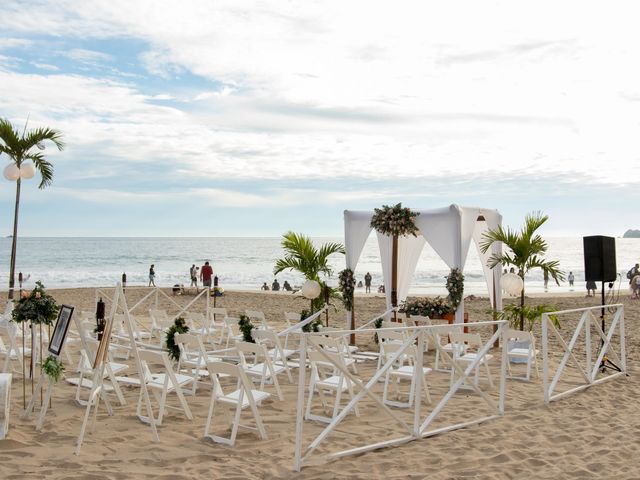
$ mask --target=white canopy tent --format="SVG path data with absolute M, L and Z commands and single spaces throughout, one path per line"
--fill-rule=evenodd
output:
M 501 243 L 494 243 L 491 249 L 484 254 L 480 250 L 479 246 L 483 233 L 490 229 L 496 229 L 501 223 L 502 217 L 498 211 L 473 207 L 463 207 L 453 204 L 448 207 L 429 210 L 413 210 L 420 213 L 414 220 L 419 232 L 417 237 L 405 236 L 398 238 L 397 293 L 399 303 L 405 300 L 423 247 L 428 242 L 435 251 L 450 268 L 456 268 L 463 271 L 472 238 L 476 245 L 481 261 L 492 307 L 502 309 L 502 298 L 500 284 L 501 268 L 489 269 L 486 264 L 492 253 L 501 254 Z M 355 270 L 366 241 L 372 230 L 370 223 L 374 212 L 344 210 L 346 263 L 347 268 Z M 392 244 L 392 237 L 377 233 L 386 295 L 387 307 L 391 308 Z M 464 302 L 460 303 L 456 312 L 456 323 L 462 323 L 464 316 Z M 348 312 L 348 328 L 352 328 L 351 323 L 351 312 Z

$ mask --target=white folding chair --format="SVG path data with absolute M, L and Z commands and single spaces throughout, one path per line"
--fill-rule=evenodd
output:
M 274 365 L 272 362 L 265 345 L 256 343 L 242 342 L 238 341 L 235 345 L 239 355 L 239 364 L 250 379 L 259 379 L 260 383 L 260 390 L 264 390 L 266 383 L 272 383 L 273 385 L 281 402 L 284 398 L 276 375 L 288 372 L 283 365 Z M 252 362 L 248 361 L 248 356 L 252 357 Z
M 356 361 L 353 357 L 352 353 L 353 351 L 347 343 L 345 336 L 339 336 L 327 335 L 316 338 L 316 341 L 328 351 L 338 353 L 343 357 L 343 361 L 346 366 L 352 368 L 353 372 L 357 373 Z M 336 329 L 325 329 L 322 331 L 330 331 Z
M 301 314 L 294 312 L 286 312 L 284 313 L 287 329 L 293 325 L 298 324 L 301 320 Z M 285 337 L 283 348 L 286 350 L 288 347 L 289 333 Z
M 346 369 L 345 360 L 341 354 L 323 349 L 323 353 L 315 350 L 309 350 L 307 353 L 311 368 L 309 384 L 309 392 L 304 419 L 326 423 L 330 423 L 339 413 L 341 404 L 342 395 L 345 391 L 349 393 L 350 398 L 354 398 L 353 383 L 344 374 L 339 367 Z M 329 394 L 334 397 L 334 401 L 331 417 L 312 413 L 313 398 L 316 392 L 319 396 L 325 412 L 330 408 L 324 394 Z M 359 411 L 356 405 L 354 411 L 356 416 L 359 416 Z
M 221 361 L 221 358 L 207 353 L 204 347 L 201 336 L 189 333 L 185 334 L 175 334 L 174 339 L 180 350 L 180 355 L 176 370 L 178 373 L 185 372 L 192 375 L 193 380 L 192 387 L 189 393 L 195 395 L 200 377 L 209 377 L 209 373 L 207 369 L 207 363 L 212 362 Z
M 428 367 L 422 367 L 422 373 L 417 367 L 417 350 L 414 344 L 404 350 L 397 363 L 386 370 L 383 397 L 384 404 L 401 408 L 408 408 L 412 406 L 416 395 L 416 388 L 417 384 L 416 379 L 417 375 L 422 375 L 421 381 L 428 403 L 432 403 L 427 383 L 427 375 L 433 370 Z M 385 344 L 383 352 L 385 362 L 389 361 L 397 352 L 401 350 L 403 345 L 393 342 L 389 342 Z M 410 385 L 408 396 L 408 402 L 403 402 L 399 401 L 399 385 L 402 380 L 410 380 Z M 389 383 L 395 381 L 396 400 L 389 400 Z M 410 364 L 404 365 L 404 359 L 410 360 Z
M 146 350 L 139 350 L 138 352 L 144 372 L 144 381 L 148 390 L 152 391 L 155 398 L 159 403 L 159 410 L 156 418 L 151 411 L 151 418 L 142 415 L 143 395 L 141 388 L 137 406 L 137 416 L 144 422 L 148 423 L 152 422 L 157 425 L 161 425 L 166 409 L 181 410 L 190 421 L 194 418 L 184 396 L 182 389 L 193 382 L 193 377 L 173 372 L 170 360 L 166 352 L 162 352 Z M 168 406 L 166 401 L 168 394 L 173 393 L 174 391 L 177 395 L 180 406 L 180 408 Z M 151 369 L 151 365 L 158 369 L 155 374 Z
M 466 343 L 455 345 L 451 339 L 451 333 L 463 333 L 463 326 L 453 326 L 455 327 L 440 325 L 442 326 L 436 326 L 433 331 L 436 341 L 440 345 L 440 349 L 436 349 L 435 365 L 434 367 L 435 371 L 448 372 L 451 370 L 450 366 L 447 367 L 445 358 L 442 354 L 442 351 L 446 352 L 451 357 L 453 357 L 455 347 L 456 353 L 461 354 L 466 353 L 467 345 Z
M 261 390 L 254 389 L 252 384 L 247 377 L 244 371 L 239 365 L 235 365 L 224 362 L 210 362 L 208 366 L 209 373 L 212 377 L 213 382 L 208 416 L 204 431 L 204 436 L 211 439 L 215 442 L 234 446 L 239 427 L 257 431 L 261 439 L 266 440 L 267 436 L 257 406 L 271 395 Z M 223 408 L 224 416 L 231 429 L 230 437 L 215 435 L 212 431 L 215 408 L 217 403 L 227 406 L 236 407 L 232 420 L 230 416 L 228 410 Z M 224 392 L 219 380 L 222 375 L 237 379 L 236 390 L 229 393 Z M 240 423 L 242 410 L 250 408 L 256 424 L 255 428 Z
M 238 325 L 239 319 L 235 317 L 228 317 L 228 316 L 223 319 L 223 327 L 221 330 L 219 343 L 222 344 L 226 338 L 225 348 L 228 349 L 231 342 L 241 341 L 243 338 Z
M 272 348 L 267 350 L 267 354 L 274 366 L 283 367 L 288 377 L 289 383 L 293 383 L 293 381 L 287 359 L 297 352 L 293 350 L 285 350 L 282 346 L 279 337 L 275 331 L 268 329 L 253 329 L 252 335 L 256 343 L 265 345 Z
M 523 380 L 530 381 L 531 375 L 531 367 L 533 362 L 535 368 L 535 372 L 537 379 L 539 376 L 539 371 L 537 361 L 537 355 L 540 351 L 535 348 L 535 338 L 532 332 L 528 332 L 511 329 L 508 329 L 506 333 L 509 342 L 520 342 L 527 343 L 528 347 L 513 347 L 508 349 L 507 354 L 509 360 L 508 364 L 508 378 L 519 380 Z M 526 376 L 513 376 L 511 368 L 511 359 L 518 359 L 526 361 Z
M 151 335 L 158 333 L 159 341 L 159 345 L 162 347 L 164 339 L 164 333 L 171 325 L 173 323 L 171 318 L 167 314 L 166 310 L 153 309 L 149 309 L 149 315 L 151 319 Z
M 252 320 L 255 325 L 265 329 L 271 328 L 267 326 L 266 317 L 262 311 L 252 310 L 246 310 L 245 315 L 251 320 Z
M 14 322 L 0 323 L 0 355 L 5 357 L 2 369 L 0 373 L 11 373 L 12 367 L 11 362 L 15 360 L 18 364 L 18 369 L 12 369 L 17 372 L 21 372 L 23 361 L 23 347 L 18 345 L 19 340 L 18 335 L 18 325 Z M 24 350 L 25 356 L 31 356 L 31 349 L 25 346 Z
M 209 309 L 209 329 L 205 336 L 205 340 L 210 341 L 216 330 L 220 328 L 223 324 L 223 319 L 228 317 L 228 312 L 226 308 L 218 307 L 214 307 Z
M 479 334 L 453 332 L 450 335 L 451 342 L 453 345 L 453 361 L 461 365 L 465 370 L 467 365 L 473 363 L 478 359 L 479 351 L 483 346 L 481 338 Z M 474 385 L 477 387 L 479 383 L 480 371 L 480 366 L 484 364 L 489 385 L 493 388 L 493 383 L 489 367 L 489 362 L 494 356 L 486 352 L 479 360 L 475 368 Z M 453 384 L 456 378 L 455 368 L 451 368 L 451 383 Z M 467 383 L 463 383 L 461 387 L 468 387 Z

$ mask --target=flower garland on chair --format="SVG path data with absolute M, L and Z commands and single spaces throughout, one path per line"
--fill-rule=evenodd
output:
M 450 273 L 447 277 L 446 288 L 449 293 L 447 299 L 455 311 L 462 300 L 464 291 L 464 276 L 461 271 L 457 268 L 453 268 Z
M 403 208 L 401 202 L 393 206 L 382 205 L 382 208 L 375 208 L 374 211 L 375 212 L 371 220 L 370 226 L 378 232 L 390 236 L 401 236 L 410 235 L 417 236 L 418 230 L 413 219 L 418 216 L 420 212 L 414 212 L 407 208 Z
M 339 273 L 339 287 L 341 291 L 342 297 L 342 301 L 344 305 L 346 310 L 351 311 L 353 310 L 354 296 L 354 292 L 356 281 L 354 276 L 354 272 L 350 269 L 346 268 Z

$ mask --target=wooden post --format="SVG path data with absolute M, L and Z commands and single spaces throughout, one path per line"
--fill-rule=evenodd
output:
M 394 234 L 392 242 L 392 260 L 391 299 L 391 303 L 393 307 L 397 307 L 397 274 L 398 252 L 398 236 Z M 396 313 L 394 310 L 394 321 L 397 321 Z
M 354 290 L 354 295 L 352 301 L 352 308 L 351 313 L 350 328 L 351 330 L 355 330 L 355 292 Z M 355 339 L 355 333 L 352 332 L 350 335 L 350 345 L 355 345 L 356 340 Z
M 492 272 L 493 292 L 492 291 L 493 301 L 493 310 L 492 317 L 494 321 L 497 320 L 497 296 L 496 291 L 497 287 L 495 278 L 495 274 L 496 273 Z M 500 336 L 498 336 L 495 343 L 494 342 L 494 347 L 497 348 L 500 346 Z M 495 334 L 499 326 L 495 324 L 493 326 L 493 333 Z

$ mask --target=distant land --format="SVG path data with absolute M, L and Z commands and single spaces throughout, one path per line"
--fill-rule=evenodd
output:
M 624 233 L 623 238 L 640 238 L 640 230 L 629 229 Z

